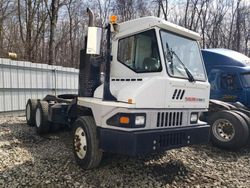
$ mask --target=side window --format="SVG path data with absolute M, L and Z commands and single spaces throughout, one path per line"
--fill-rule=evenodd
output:
M 150 30 L 136 35 L 125 38 L 119 40 L 118 45 L 118 61 L 119 61 L 131 69 L 136 72 L 158 72 L 162 70 L 159 54 L 155 32 L 154 30 Z
M 221 77 L 221 88 L 227 90 L 238 90 L 236 76 L 235 74 L 222 74 Z
M 218 85 L 217 87 L 218 83 L 217 85 L 218 82 L 217 81 L 218 77 L 217 79 L 218 75 L 217 77 L 218 73 L 217 72 L 212 70 L 209 75 L 208 78 L 209 78 L 209 82 L 211 87 L 211 90 L 218 90 Z

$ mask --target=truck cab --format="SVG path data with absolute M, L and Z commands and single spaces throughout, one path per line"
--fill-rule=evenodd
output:
M 110 88 L 112 94 L 118 101 L 127 103 L 130 98 L 136 108 L 187 108 L 185 109 L 197 108 L 206 109 L 208 104 L 209 94 L 209 84 L 207 80 L 206 74 L 201 55 L 198 42 L 200 38 L 198 34 L 155 17 L 145 17 L 143 18 L 134 20 L 119 24 L 117 31 L 113 33 L 112 42 L 112 57 L 110 77 L 111 77 Z M 171 61 L 171 54 L 168 50 L 176 52 L 181 60 L 192 74 L 194 78 L 194 82 L 187 81 L 189 78 L 183 66 L 174 55 Z M 102 85 L 95 92 L 94 97 L 98 98 L 102 98 Z M 193 96 L 194 100 L 190 100 Z
M 232 103 L 236 102 L 240 102 L 248 108 L 250 107 L 250 58 L 242 54 L 232 50 L 224 49 L 203 49 L 202 53 L 204 60 L 209 81 L 211 85 L 211 91 L 210 98 Z

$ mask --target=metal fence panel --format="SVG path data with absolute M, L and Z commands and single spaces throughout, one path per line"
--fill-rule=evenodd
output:
M 66 93 L 73 94 L 77 94 L 78 88 L 78 76 L 79 70 L 72 68 L 68 68 L 60 66 L 53 66 L 45 64 L 38 64 L 25 61 L 15 61 L 8 59 L 0 58 L 0 113 L 12 112 L 21 111 L 25 110 L 26 101 L 30 98 L 36 98 L 41 99 L 48 94 L 61 94 Z

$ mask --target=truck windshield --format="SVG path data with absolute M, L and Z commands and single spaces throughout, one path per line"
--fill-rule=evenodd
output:
M 243 87 L 249 88 L 250 86 L 250 73 L 244 73 L 246 74 L 242 74 L 241 76 L 242 84 L 243 82 Z
M 185 78 L 189 79 L 190 76 L 188 75 L 186 69 L 185 71 L 185 67 L 186 67 L 191 74 L 193 76 L 194 80 L 198 80 L 205 81 L 206 78 L 203 63 L 202 61 L 198 43 L 194 40 L 182 37 L 162 30 L 161 32 L 161 36 L 162 42 L 165 58 L 167 69 L 170 76 L 181 78 Z M 169 52 L 169 50 L 174 51 L 176 55 L 177 56 L 171 56 Z M 181 64 L 177 57 L 182 61 L 185 66 L 181 65 Z

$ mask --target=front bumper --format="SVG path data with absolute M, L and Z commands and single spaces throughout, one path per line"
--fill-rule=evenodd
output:
M 183 127 L 153 130 L 137 131 L 130 132 L 103 128 L 98 128 L 98 132 L 100 141 L 100 149 L 105 150 L 103 151 L 109 152 L 123 154 L 131 156 L 136 156 L 141 155 L 173 149 L 195 144 L 201 144 L 208 143 L 210 135 L 210 125 L 197 125 L 190 127 Z

